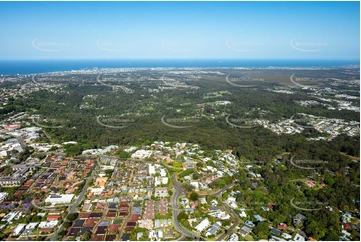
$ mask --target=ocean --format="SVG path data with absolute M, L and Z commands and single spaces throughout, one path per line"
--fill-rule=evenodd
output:
M 34 74 L 50 72 L 78 70 L 97 67 L 98 68 L 146 68 L 169 67 L 181 68 L 194 67 L 212 68 L 213 67 L 296 67 L 315 67 L 321 66 L 326 67 L 335 66 L 356 65 L 360 64 L 359 60 L 240 60 L 232 59 L 222 60 L 208 59 L 204 60 L 198 59 L 194 60 L 178 59 L 177 60 L 173 59 L 154 59 L 156 60 L 148 59 L 137 60 L 133 59 L 134 60 L 0 60 L 0 75 L 15 75 Z

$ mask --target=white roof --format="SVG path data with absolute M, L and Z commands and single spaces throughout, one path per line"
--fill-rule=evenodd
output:
M 74 196 L 74 194 L 52 194 L 47 197 L 49 198 L 46 198 L 45 202 L 56 203 L 70 203 Z
M 33 222 L 29 223 L 26 227 L 26 229 L 33 229 L 38 225 L 36 224 L 40 224 L 37 222 Z
M 44 222 L 40 222 L 39 227 L 40 228 L 50 228 L 54 227 L 58 224 L 58 220 L 54 220 L 52 221 Z
M 195 227 L 196 230 L 201 231 L 202 231 L 210 225 L 208 218 L 205 219 Z
M 16 235 L 20 234 L 23 230 L 25 228 L 26 224 L 18 224 L 16 228 L 14 230 L 13 234 Z

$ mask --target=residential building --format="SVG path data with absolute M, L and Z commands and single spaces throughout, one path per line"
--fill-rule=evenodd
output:
M 74 194 L 52 194 L 47 197 L 45 201 L 46 202 L 57 204 L 66 203 L 70 203 L 74 196 Z
M 194 228 L 199 232 L 201 232 L 208 227 L 209 227 L 210 223 L 207 217 L 206 219 L 202 220 L 201 223 L 200 223 Z

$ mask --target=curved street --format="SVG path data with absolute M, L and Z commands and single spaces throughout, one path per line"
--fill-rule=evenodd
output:
M 177 230 L 183 234 L 183 235 L 180 239 L 180 240 L 184 240 L 184 236 L 195 238 L 196 236 L 187 230 L 182 227 L 177 218 L 179 210 L 178 209 L 178 199 L 180 195 L 184 195 L 185 193 L 181 187 L 181 183 L 177 181 L 176 177 L 176 173 L 173 173 L 173 181 L 174 181 L 173 185 L 175 192 L 172 197 L 173 216 L 174 224 Z
M 172 200 L 173 216 L 174 224 L 178 231 L 179 231 L 184 235 L 178 240 L 184 240 L 185 236 L 193 238 L 197 238 L 198 236 L 183 228 L 181 224 L 179 222 L 177 218 L 179 210 L 178 207 L 178 200 L 180 195 L 186 195 L 181 186 L 181 183 L 177 181 L 176 173 L 173 173 L 173 181 L 174 181 L 173 185 L 175 192 L 173 195 Z M 229 208 L 227 204 L 223 203 L 224 206 L 230 214 L 234 217 L 235 221 L 233 225 L 229 228 L 229 231 L 231 231 L 236 227 L 239 225 L 240 221 L 237 214 L 231 209 Z M 220 190 L 212 194 L 202 195 L 201 196 L 201 197 L 210 196 L 218 196 L 222 194 L 228 189 L 236 185 L 236 183 L 232 183 L 227 185 Z M 216 240 L 218 241 L 223 240 L 228 234 L 229 233 L 224 233 Z
M 221 241 L 225 239 L 228 234 L 228 232 L 232 231 L 240 224 L 240 220 L 238 216 L 227 204 L 223 203 L 224 206 L 229 213 L 230 213 L 234 220 L 235 221 L 232 226 L 217 239 L 217 241 Z

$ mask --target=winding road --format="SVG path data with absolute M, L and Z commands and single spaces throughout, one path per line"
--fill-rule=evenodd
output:
M 224 238 L 228 235 L 228 231 L 230 232 L 234 230 L 240 223 L 240 220 L 237 214 L 225 203 L 223 203 L 224 206 L 229 213 L 230 213 L 234 220 L 235 221 L 232 226 L 217 239 L 217 241 L 221 241 L 225 239 Z
M 179 211 L 178 206 L 178 202 L 179 196 L 187 194 L 182 190 L 181 183 L 177 181 L 176 174 L 177 173 L 173 173 L 173 181 L 174 181 L 173 185 L 175 192 L 172 198 L 173 218 L 175 227 L 176 227 L 178 231 L 179 231 L 184 235 L 178 240 L 184 240 L 185 236 L 192 238 L 196 238 L 200 236 L 199 235 L 191 233 L 191 232 L 183 228 L 179 222 L 177 218 Z M 239 225 L 240 221 L 237 214 L 230 208 L 224 202 L 223 204 L 227 211 L 234 217 L 234 218 L 236 222 L 230 227 L 229 231 L 231 231 L 236 227 Z M 202 197 L 209 196 L 218 196 L 225 192 L 228 189 L 236 185 L 236 183 L 232 183 L 227 185 L 220 190 L 212 194 L 202 195 Z M 225 238 L 227 235 L 227 233 L 223 233 L 217 240 L 221 240 Z
M 196 238 L 198 236 L 194 234 L 183 228 L 179 222 L 177 218 L 179 210 L 178 209 L 178 199 L 180 195 L 184 195 L 185 193 L 181 187 L 181 183 L 177 181 L 176 174 L 177 173 L 173 173 L 173 178 L 174 182 L 173 185 L 175 192 L 173 195 L 172 200 L 173 216 L 174 224 L 177 230 L 181 232 L 183 235 L 180 239 L 180 240 L 184 240 L 184 236 L 187 236 L 192 238 Z

